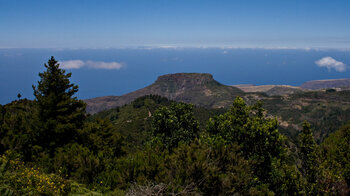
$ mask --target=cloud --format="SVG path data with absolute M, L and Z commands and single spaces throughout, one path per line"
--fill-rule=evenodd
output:
M 331 57 L 325 57 L 319 60 L 315 61 L 315 64 L 319 66 L 320 67 L 326 67 L 328 70 L 329 71 L 332 69 L 334 69 L 339 72 L 343 72 L 346 71 L 347 67 L 347 65 L 342 62 L 338 61 Z
M 67 61 L 63 61 L 59 62 L 61 68 L 66 69 L 78 69 L 84 66 L 85 66 L 85 65 L 84 61 L 80 60 L 69 60 Z
M 110 70 L 115 69 L 119 69 L 123 67 L 124 65 L 124 64 L 116 62 L 110 62 L 94 61 L 86 61 L 86 63 L 85 63 L 87 67 L 97 69 L 106 69 Z
M 69 60 L 67 61 L 63 61 L 59 62 L 61 68 L 66 69 L 78 69 L 84 67 L 95 69 L 105 69 L 110 70 L 117 69 L 115 70 L 121 69 L 124 65 L 123 63 L 115 62 L 111 62 L 95 61 L 91 61 L 73 60 Z

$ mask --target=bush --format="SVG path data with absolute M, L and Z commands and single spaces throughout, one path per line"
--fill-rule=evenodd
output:
M 27 166 L 21 161 L 17 158 L 13 159 L 6 155 L 2 155 L 0 158 L 0 166 L 1 164 L 0 173 L 0 179 L 1 185 L 0 189 L 6 189 L 8 193 L 12 193 L 18 195 L 60 195 L 67 194 L 71 189 L 71 185 L 69 181 L 63 178 L 57 174 L 47 174 L 42 172 L 40 168 L 30 167 Z

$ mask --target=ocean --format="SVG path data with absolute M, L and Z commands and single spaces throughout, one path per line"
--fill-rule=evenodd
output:
M 144 87 L 153 83 L 159 75 L 182 72 L 197 73 L 211 73 L 217 81 L 225 85 L 244 84 L 253 84 L 257 85 L 274 84 L 300 85 L 304 82 L 310 80 L 350 78 L 350 71 L 339 72 L 335 70 L 317 66 L 314 62 L 324 57 L 331 57 L 340 62 L 350 65 L 350 50 L 314 49 L 248 49 L 226 48 L 157 48 L 142 47 L 138 48 L 104 49 L 0 49 L 0 104 L 5 104 L 17 99 L 17 93 L 21 94 L 23 98 L 34 99 L 32 85 L 36 85 L 39 78 L 38 73 L 45 70 L 44 65 L 52 55 L 59 61 L 66 61 L 75 60 L 99 62 L 117 62 L 123 65 L 120 69 L 99 69 L 95 67 L 82 67 L 78 69 L 67 69 L 67 72 L 72 72 L 71 81 L 79 86 L 78 98 L 83 99 L 111 95 L 121 95 Z

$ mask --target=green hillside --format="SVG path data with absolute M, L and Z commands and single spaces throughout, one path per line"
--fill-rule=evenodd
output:
M 96 119 L 109 119 L 115 127 L 125 138 L 129 150 L 135 150 L 135 148 L 141 147 L 145 142 L 149 140 L 149 135 L 151 131 L 152 125 L 152 116 L 157 109 L 162 106 L 169 106 L 175 102 L 167 99 L 167 98 L 156 95 L 147 95 L 136 99 L 132 103 L 119 107 L 103 111 L 93 115 L 88 118 L 92 121 Z M 206 123 L 209 118 L 214 116 L 225 112 L 225 109 L 211 109 L 199 107 L 194 107 L 194 113 L 195 117 L 199 122 L 200 130 L 204 130 Z
M 69 82 L 70 75 L 60 68 L 56 60 L 52 57 L 44 67 L 48 69 L 39 75 L 41 80 L 33 87 L 35 100 L 19 99 L 0 107 L 0 195 L 334 195 L 350 195 L 349 156 L 350 129 L 348 125 L 336 130 L 348 120 L 350 106 L 348 102 L 350 95 L 349 91 L 331 91 L 298 93 L 282 96 L 269 96 L 264 93 L 243 93 L 235 88 L 231 89 L 214 81 L 209 74 L 182 74 L 160 77 L 153 88 L 160 88 L 160 92 L 191 102 L 196 102 L 197 106 L 187 103 L 179 102 L 157 95 L 147 95 L 136 98 L 130 103 L 91 115 L 85 112 L 86 104 L 73 95 L 78 91 L 78 86 Z M 223 102 L 229 106 L 215 109 L 215 104 Z M 229 98 L 241 93 L 242 97 Z
M 350 121 L 350 91 L 329 92 L 323 91 L 313 91 L 311 92 L 306 92 L 293 94 L 286 96 L 278 96 L 266 97 L 262 100 L 264 107 L 269 113 L 269 114 L 278 118 L 280 122 L 282 132 L 294 138 L 302 128 L 302 122 L 306 120 L 310 123 L 314 131 L 315 138 L 319 141 L 321 141 L 331 133 L 335 131 L 345 124 Z

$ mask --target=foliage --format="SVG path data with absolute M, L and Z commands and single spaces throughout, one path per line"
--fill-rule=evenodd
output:
M 171 149 L 177 146 L 180 141 L 188 143 L 196 137 L 198 136 L 199 132 L 199 124 L 197 120 L 195 120 L 193 112 L 193 106 L 189 104 L 181 103 L 174 103 L 167 107 L 161 107 L 157 110 L 153 116 L 153 127 L 152 134 L 153 136 L 161 138 L 162 143 L 164 144 L 166 148 Z
M 350 161 L 349 163 L 350 157 L 350 123 L 329 136 L 321 145 L 322 149 L 322 153 L 323 153 L 326 160 L 326 164 L 329 168 L 334 174 L 336 178 L 345 180 L 348 186 L 350 186 Z
M 64 179 L 57 174 L 48 174 L 44 173 L 38 168 L 25 166 L 25 164 L 17 158 L 14 158 L 10 156 L 3 154 L 0 159 L 0 181 L 2 185 L 1 188 L 7 187 L 6 189 L 16 195 L 60 195 L 67 194 L 71 189 L 70 182 Z
M 139 149 L 143 148 L 143 145 L 150 139 L 150 135 L 152 123 L 152 117 L 154 113 L 159 107 L 164 106 L 168 106 L 172 102 L 165 98 L 159 96 L 153 95 L 149 95 L 142 97 L 138 98 L 130 104 L 101 112 L 91 116 L 87 119 L 92 122 L 97 121 L 100 119 L 109 119 L 115 129 L 123 138 L 125 146 L 125 151 L 130 152 L 134 152 Z
M 350 90 L 343 90 L 345 91 L 331 92 L 333 93 L 318 91 L 313 91 L 294 94 L 286 96 L 260 97 L 264 107 L 270 115 L 275 116 L 282 122 L 279 130 L 284 134 L 288 136 L 297 143 L 299 131 L 302 129 L 302 122 L 306 120 L 314 130 L 314 136 L 317 143 L 322 142 L 329 134 L 334 132 L 343 126 L 346 122 L 350 121 L 350 105 L 348 101 L 350 97 Z
M 134 152 L 138 150 L 143 148 L 143 145 L 151 139 L 150 134 L 152 131 L 152 123 L 154 114 L 156 110 L 163 106 L 170 107 L 171 104 L 176 102 L 167 99 L 163 97 L 156 95 L 147 95 L 136 99 L 130 104 L 112 109 L 100 112 L 89 117 L 87 121 L 94 121 L 98 119 L 109 119 L 117 131 L 121 134 L 124 139 L 125 147 L 126 152 Z M 218 114 L 222 114 L 227 110 L 223 109 L 211 109 L 194 106 L 193 109 L 193 114 L 195 119 L 198 120 L 200 130 L 204 130 L 204 129 L 209 118 Z
M 39 74 L 40 80 L 37 87 L 33 87 L 36 99 L 32 101 L 25 99 L 19 99 L 0 107 L 0 195 L 182 195 L 315 195 L 332 194 L 345 195 L 349 194 L 350 173 L 350 124 L 344 127 L 324 140 L 320 149 L 310 128 L 317 129 L 324 124 L 326 130 L 314 130 L 315 135 L 321 131 L 328 132 L 328 128 L 339 126 L 339 119 L 347 119 L 348 105 L 340 108 L 335 104 L 327 108 L 323 105 L 298 103 L 304 107 L 297 105 L 289 105 L 290 109 L 279 111 L 270 107 L 274 104 L 282 105 L 291 102 L 284 98 L 276 96 L 271 98 L 268 104 L 269 112 L 293 119 L 305 118 L 304 114 L 311 112 L 314 118 L 324 119 L 320 122 L 304 123 L 296 144 L 278 131 L 279 125 L 276 118 L 270 118 L 260 102 L 249 105 L 241 98 L 237 97 L 229 110 L 219 109 L 215 110 L 172 101 L 157 95 L 150 95 L 138 98 L 130 104 L 89 116 L 85 112 L 85 104 L 74 96 L 79 87 L 69 82 L 70 75 L 60 68 L 53 56 L 45 66 L 48 70 Z M 349 92 L 337 97 L 340 92 L 311 93 L 291 95 L 299 99 L 314 97 L 318 99 L 347 100 Z M 221 85 L 213 82 L 202 83 L 212 92 Z M 219 92 L 214 96 L 223 96 Z M 328 113 L 325 118 L 322 112 Z
M 237 193 L 243 194 L 248 193 L 253 194 L 253 192 L 262 194 L 264 192 L 269 192 L 268 189 L 263 190 L 259 190 L 257 179 L 254 176 L 251 168 L 252 162 L 245 159 L 242 154 L 238 145 L 234 144 L 225 145 L 221 140 L 213 141 L 208 138 L 204 138 L 200 140 L 196 140 L 189 145 L 182 143 L 179 147 L 174 150 L 174 153 L 165 158 L 165 166 L 167 174 L 163 180 L 166 182 L 174 184 L 172 189 L 175 191 L 184 191 L 175 185 L 179 185 L 185 187 L 191 185 L 197 188 L 200 193 L 204 195 L 229 195 Z M 208 143 L 208 140 L 212 141 Z
M 80 130 L 81 143 L 82 143 L 95 154 L 100 157 L 104 159 L 110 159 L 115 157 L 119 157 L 125 153 L 124 148 L 124 139 L 115 127 L 108 119 L 97 119 L 91 122 L 86 122 L 82 130 Z
M 321 176 L 320 175 L 320 169 L 319 150 L 317 145 L 313 137 L 312 131 L 311 131 L 309 123 L 305 121 L 303 124 L 303 129 L 299 136 L 300 150 L 302 165 L 303 173 L 305 176 L 308 184 L 307 188 L 308 194 L 317 194 L 319 187 L 317 187 L 319 184 L 318 180 Z
M 298 167 L 294 164 L 288 164 L 283 160 L 276 158 L 275 157 L 272 161 L 271 165 L 270 182 L 270 189 L 273 190 L 276 195 L 305 195 L 306 193 L 305 188 L 306 184 L 305 180 L 297 168 Z
M 128 189 L 133 182 L 137 182 L 142 184 L 149 180 L 154 181 L 158 175 L 160 175 L 159 171 L 162 171 L 163 158 L 164 152 L 159 148 L 155 146 L 145 146 L 145 149 L 137 152 L 128 154 L 127 156 L 101 161 L 99 165 L 104 166 L 102 171 L 92 178 L 97 182 L 91 184 L 89 185 L 94 185 L 90 188 L 96 188 L 101 191 L 107 192 L 111 190 L 115 190 L 112 192 L 122 192 Z
M 4 106 L 0 108 L 0 136 L 1 134 L 0 143 L 0 153 L 2 153 L 6 150 L 11 149 L 20 152 L 24 156 L 25 160 L 31 159 L 33 147 L 37 144 L 37 132 L 36 134 L 38 120 L 36 119 L 38 112 L 35 102 L 25 99 L 20 100 L 11 102 L 11 103 Z
M 93 155 L 89 149 L 78 144 L 71 144 L 64 147 L 58 148 L 55 154 L 53 165 L 55 172 L 61 172 L 65 175 L 79 181 L 80 182 L 88 184 L 92 183 L 95 181 L 94 177 L 96 177 L 99 170 L 101 166 L 99 160 Z
M 145 106 L 146 103 L 145 103 L 147 99 L 150 99 L 154 101 L 156 105 L 157 104 L 165 104 L 163 103 L 167 104 L 172 102 L 171 101 L 164 97 L 158 95 L 154 95 L 150 94 L 151 95 L 146 95 L 138 98 L 133 101 L 132 104 L 134 108 L 139 108 L 143 106 Z
M 211 135 L 222 137 L 228 144 L 233 143 L 237 143 L 241 148 L 246 158 L 256 161 L 254 170 L 259 179 L 266 183 L 270 177 L 272 159 L 281 157 L 284 149 L 283 146 L 283 136 L 278 131 L 278 123 L 276 119 L 265 118 L 263 114 L 263 109 L 259 103 L 253 106 L 247 106 L 242 98 L 237 97 L 234 101 L 232 107 L 226 113 L 210 119 L 207 126 L 207 130 Z

